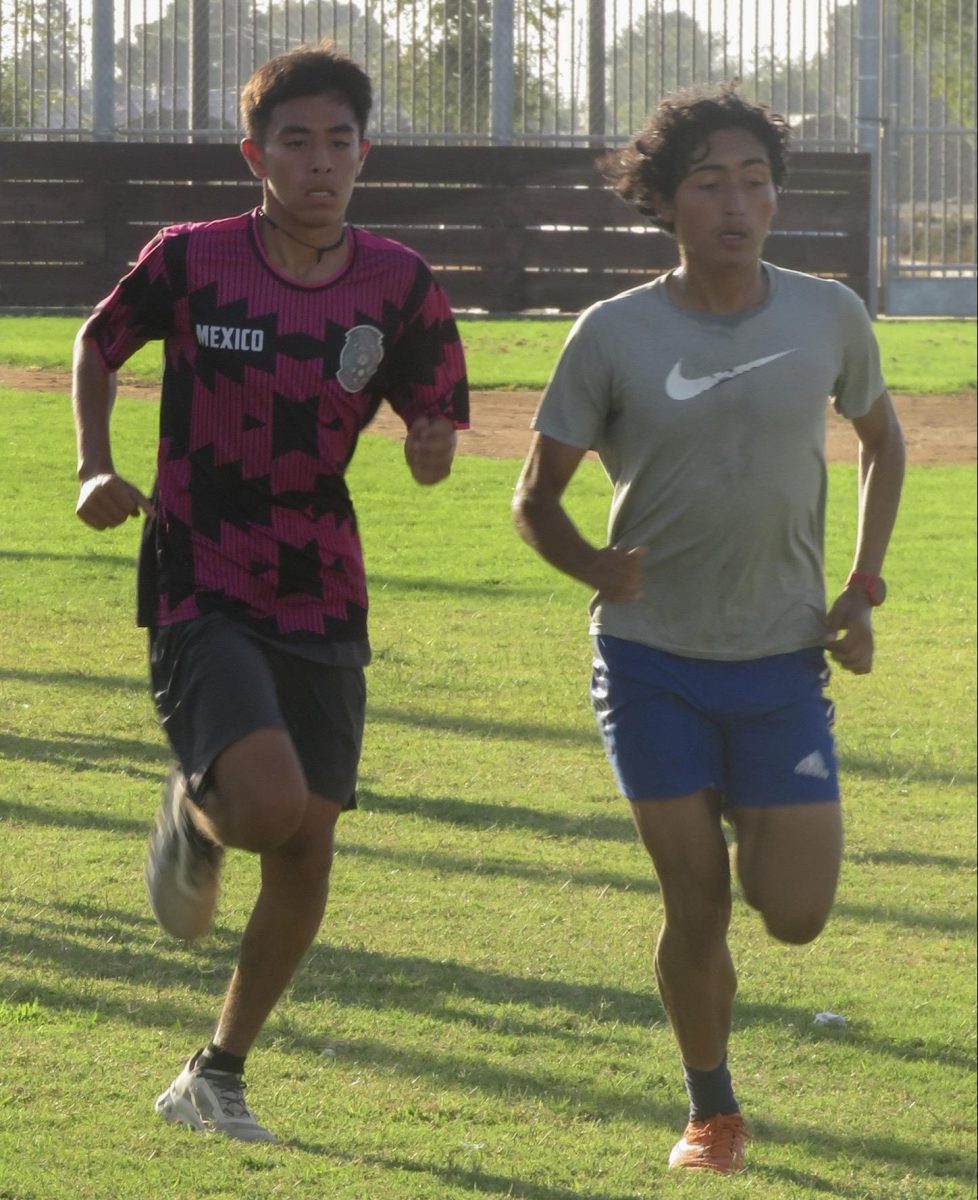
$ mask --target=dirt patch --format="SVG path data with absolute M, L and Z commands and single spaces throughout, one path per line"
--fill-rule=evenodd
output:
M 910 465 L 975 464 L 978 459 L 978 408 L 974 391 L 944 395 L 894 395 L 894 403 L 904 430 Z M 529 425 L 539 397 L 537 392 L 475 391 L 471 396 L 472 428 L 459 436 L 459 453 L 498 458 L 523 458 L 530 439 Z M 0 366 L 0 388 L 70 393 L 70 379 L 63 373 Z M 828 457 L 831 462 L 854 462 L 857 442 L 850 423 L 830 413 L 828 427 Z M 403 438 L 404 426 L 386 405 L 369 428 L 373 432 L 393 438 Z M 120 385 L 120 394 L 150 399 L 156 396 L 156 385 L 128 382 Z
M 893 400 L 904 431 L 909 463 L 915 465 L 975 464 L 978 459 L 978 424 L 975 392 L 948 395 L 894 395 Z M 472 393 L 472 428 L 459 436 L 460 452 L 491 457 L 524 457 L 530 438 L 529 426 L 539 398 L 539 393 L 489 391 Z M 851 424 L 830 411 L 827 434 L 827 455 L 830 462 L 855 462 L 858 444 Z M 388 408 L 376 417 L 371 429 L 389 436 L 403 437 L 403 424 Z

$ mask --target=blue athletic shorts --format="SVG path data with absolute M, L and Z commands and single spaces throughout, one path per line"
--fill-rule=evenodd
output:
M 716 789 L 730 806 L 761 806 L 839 801 L 837 764 L 832 733 L 833 707 L 822 691 L 830 678 L 823 651 L 817 648 L 741 662 L 691 659 L 605 635 L 595 637 L 591 695 L 598 726 L 621 792 L 631 801 L 679 798 L 707 788 Z

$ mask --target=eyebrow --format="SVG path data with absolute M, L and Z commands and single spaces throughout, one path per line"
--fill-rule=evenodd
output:
M 276 136 L 287 136 L 297 134 L 308 134 L 313 132 L 310 127 L 295 123 L 283 126 L 276 131 Z M 346 123 L 341 123 L 327 128 L 326 132 L 331 134 L 342 133 L 352 133 L 356 132 L 355 128 L 352 124 Z
M 719 163 L 701 163 L 692 167 L 688 173 L 690 175 L 698 172 L 709 171 L 722 171 L 731 169 L 727 165 Z M 762 166 L 771 171 L 771 167 L 769 161 L 761 157 L 756 157 L 745 160 L 735 165 L 734 169 L 744 169 L 755 166 Z

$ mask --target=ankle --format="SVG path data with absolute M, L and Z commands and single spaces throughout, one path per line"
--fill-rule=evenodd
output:
M 246 1059 L 245 1055 L 238 1056 L 226 1051 L 211 1040 L 195 1057 L 194 1066 L 202 1070 L 211 1070 L 243 1075 Z
M 720 1063 L 712 1069 L 700 1070 L 683 1063 L 684 1080 L 689 1098 L 689 1119 L 697 1121 L 706 1120 L 714 1116 L 735 1114 L 740 1111 L 734 1095 L 730 1073 L 728 1069 L 726 1054 Z

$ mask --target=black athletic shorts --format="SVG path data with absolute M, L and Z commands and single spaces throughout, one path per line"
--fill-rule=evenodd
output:
M 192 620 L 149 630 L 151 689 L 161 723 L 187 780 L 189 793 L 200 802 L 208 786 L 214 761 L 222 751 L 256 729 L 271 727 L 285 729 L 292 739 L 310 790 L 349 809 L 356 807 L 355 789 L 363 735 L 366 691 L 363 667 L 326 665 L 262 637 L 218 612 Z

